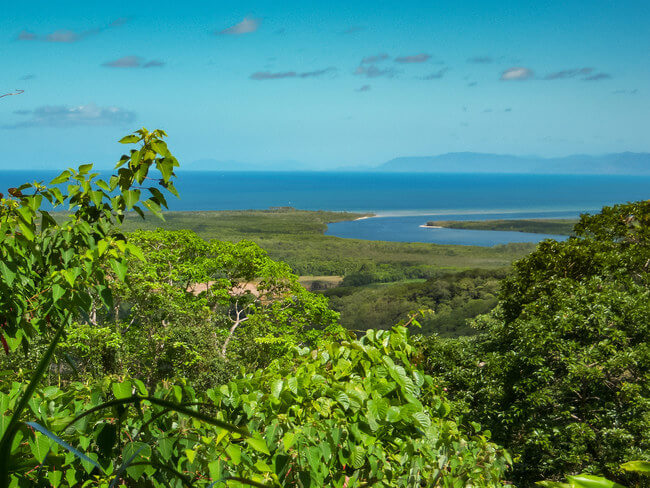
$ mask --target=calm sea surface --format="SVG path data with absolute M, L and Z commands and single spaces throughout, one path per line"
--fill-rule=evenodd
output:
M 169 198 L 170 210 L 264 209 L 273 206 L 290 206 L 301 209 L 372 211 L 383 217 L 330 225 L 328 234 L 344 237 L 401 241 L 438 242 L 461 244 L 490 245 L 509 242 L 535 241 L 545 237 L 537 234 L 440 229 L 424 229 L 417 227 L 431 219 L 442 220 L 545 217 L 571 217 L 583 212 L 596 210 L 604 205 L 650 198 L 650 177 L 480 174 L 416 174 L 297 172 L 251 173 L 229 172 L 181 172 L 176 183 L 182 199 Z M 0 176 L 0 191 L 27 181 L 51 179 L 56 173 L 40 171 L 1 171 Z

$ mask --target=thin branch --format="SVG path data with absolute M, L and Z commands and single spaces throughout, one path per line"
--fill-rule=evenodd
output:
M 24 90 L 19 89 L 15 89 L 17 90 L 13 93 L 8 93 L 1 95 L 0 94 L 0 98 L 2 98 L 8 96 L 18 95 L 24 93 Z

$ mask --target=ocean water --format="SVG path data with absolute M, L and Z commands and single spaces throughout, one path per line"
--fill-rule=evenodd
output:
M 170 210 L 264 209 L 273 206 L 292 206 L 296 208 L 312 210 L 320 209 L 376 212 L 385 215 L 427 215 L 443 213 L 518 211 L 582 211 L 598 209 L 604 205 L 650 198 L 650 177 L 622 176 L 515 175 L 507 174 L 421 174 L 301 172 L 247 173 L 241 172 L 180 172 L 176 184 L 181 196 L 180 200 L 170 197 Z M 48 181 L 57 173 L 41 171 L 0 171 L 0 192 L 27 181 L 39 180 Z
M 299 209 L 374 212 L 384 218 L 330 225 L 328 234 L 356 238 L 410 241 L 460 243 L 486 245 L 540 238 L 539 234 L 503 233 L 489 237 L 485 231 L 453 231 L 449 229 L 419 229 L 428 219 L 493 218 L 497 215 L 507 218 L 575 216 L 582 212 L 596 211 L 604 205 L 650 198 L 650 177 L 621 176 L 477 174 L 414 174 L 323 172 L 179 172 L 176 185 L 182 198 L 168 198 L 171 210 L 264 209 L 273 206 L 291 206 Z M 56 172 L 17 171 L 0 171 L 0 192 L 27 181 L 40 180 L 49 181 Z

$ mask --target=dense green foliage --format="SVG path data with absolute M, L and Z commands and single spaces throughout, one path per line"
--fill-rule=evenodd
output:
M 341 313 L 341 322 L 346 328 L 354 330 L 364 330 L 372 328 L 388 329 L 394 324 L 406 318 L 412 310 L 432 310 L 434 314 L 428 314 L 420 320 L 421 333 L 428 335 L 433 333 L 451 337 L 476 333 L 468 323 L 469 319 L 488 312 L 496 305 L 501 280 L 505 275 L 505 271 L 495 270 L 471 270 L 457 273 L 439 273 L 436 277 L 423 281 L 389 284 L 379 284 L 363 286 L 342 286 L 325 291 L 324 294 L 330 298 L 330 307 Z M 347 276 L 342 285 L 349 282 Z
M 618 466 L 629 459 L 650 459 L 650 323 L 650 296 L 648 266 L 650 259 L 650 201 L 604 208 L 601 214 L 583 216 L 575 229 L 577 236 L 564 242 L 544 241 L 531 255 L 515 263 L 514 273 L 504 281 L 498 306 L 491 314 L 476 321 L 482 334 L 476 338 L 453 341 L 429 340 L 426 345 L 427 370 L 446 384 L 460 408 L 465 407 L 471 417 L 489 427 L 498 442 L 512 450 L 515 457 L 515 479 L 524 484 L 544 478 L 562 478 L 561 473 L 578 473 L 584 470 L 596 474 L 603 474 L 619 481 L 630 481 Z
M 115 288 L 114 309 L 94 316 L 89 323 L 78 323 L 71 331 L 64 350 L 79 364 L 78 368 L 96 378 L 108 373 L 132 375 L 150 385 L 164 379 L 184 378 L 197 387 L 204 387 L 224 381 L 242 369 L 249 370 L 266 366 L 273 358 L 281 356 L 297 344 L 314 346 L 324 331 L 336 332 L 338 315 L 329 309 L 325 298 L 307 291 L 299 283 L 286 264 L 273 261 L 256 244 L 246 241 L 235 243 L 215 241 L 207 243 L 190 231 L 168 231 L 138 232 L 128 235 L 129 242 L 141 249 L 145 261 L 131 260 L 126 278 L 127 285 Z
M 39 184 L 11 190 L 12 199 L 2 199 L 4 219 L 0 284 L 7 311 L 1 337 L 7 353 L 0 390 L 0 487 L 55 486 L 335 486 L 343 488 L 366 486 L 500 486 L 510 459 L 505 451 L 489 441 L 489 433 L 457 416 L 432 378 L 423 373 L 405 327 L 395 327 L 392 332 L 370 330 L 359 340 L 343 331 L 325 297 L 305 291 L 287 265 L 273 261 L 253 242 L 204 241 L 191 231 L 137 232 L 125 237 L 118 227 L 129 208 L 142 213 L 137 205 L 151 166 L 162 172 L 157 184 L 175 193 L 171 180 L 176 163 L 162 140 L 164 132 L 142 130 L 120 142 L 142 144 L 120 160 L 118 173 L 107 182 L 95 181 L 90 166 L 64 172 L 53 184 L 69 182 L 67 195 Z M 36 219 L 43 194 L 53 204 L 69 204 L 74 214 L 56 221 L 45 211 Z M 166 201 L 156 187 L 148 187 L 151 197 L 142 203 L 155 214 Z M 23 344 L 23 360 L 17 359 L 19 344 Z
M 573 227 L 578 222 L 574 219 L 515 219 L 511 220 L 505 219 L 503 220 L 460 221 L 431 221 L 427 222 L 426 226 L 436 226 L 448 228 L 478 230 L 510 231 L 562 235 L 569 235 L 573 234 Z
M 318 350 L 298 349 L 289 357 L 200 394 L 187 386 L 157 387 L 151 394 L 140 380 L 108 383 L 90 387 L 76 382 L 63 391 L 55 386 L 40 390 L 30 406 L 29 416 L 57 436 L 57 440 L 24 427 L 13 449 L 14 479 L 27 486 L 47 480 L 55 486 L 106 486 L 117 477 L 127 481 L 127 486 L 180 486 L 183 482 L 197 486 L 242 486 L 241 478 L 271 486 L 395 487 L 430 486 L 499 486 L 509 456 L 492 443 L 477 423 L 466 427 L 455 418 L 439 387 L 412 362 L 416 350 L 410 345 L 406 329 L 399 326 L 392 331 L 370 331 L 359 340 L 333 341 Z M 7 393 L 0 393 L 0 405 L 10 414 L 22 386 L 15 382 Z M 240 432 L 221 428 L 219 420 L 236 424 Z M 167 403 L 187 405 L 183 410 L 169 411 Z M 202 412 L 210 412 L 216 417 L 214 421 L 195 410 L 198 401 Z M 111 401 L 110 410 L 92 409 L 105 401 Z M 72 448 L 84 453 L 85 458 L 74 454 Z

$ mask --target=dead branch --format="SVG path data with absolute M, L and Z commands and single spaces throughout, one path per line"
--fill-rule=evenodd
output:
M 16 89 L 16 91 L 12 93 L 6 93 L 2 95 L 0 95 L 0 99 L 1 98 L 8 96 L 18 95 L 24 93 L 24 90 L 18 89 Z

